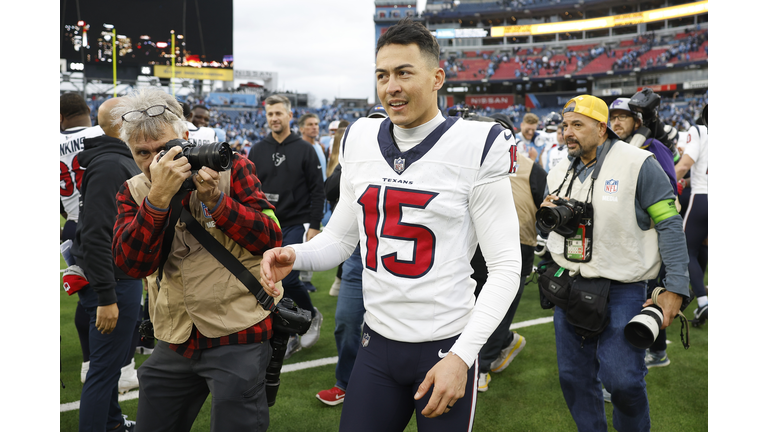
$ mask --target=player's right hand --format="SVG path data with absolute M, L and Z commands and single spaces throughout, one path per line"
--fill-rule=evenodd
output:
M 183 150 L 180 146 L 174 146 L 161 157 L 159 153 L 150 165 L 151 186 L 148 198 L 151 204 L 160 208 L 167 208 L 172 198 L 179 190 L 182 184 L 191 174 L 191 166 L 186 157 L 183 156 L 176 160 L 173 159 Z
M 267 294 L 273 297 L 278 297 L 281 291 L 275 287 L 275 283 L 285 278 L 292 270 L 296 257 L 294 249 L 290 247 L 279 247 L 268 250 L 264 254 L 261 262 L 260 277 L 260 283 Z

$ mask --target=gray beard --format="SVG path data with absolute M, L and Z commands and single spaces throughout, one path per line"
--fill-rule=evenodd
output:
M 583 150 L 581 146 L 578 146 L 578 147 L 572 150 L 570 148 L 568 151 L 568 155 L 571 157 L 575 158 L 579 158 L 582 156 L 583 152 Z

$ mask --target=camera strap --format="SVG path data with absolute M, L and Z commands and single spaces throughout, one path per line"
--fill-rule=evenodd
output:
M 172 199 L 170 205 L 170 213 L 168 223 L 163 238 L 161 252 L 161 260 L 158 268 L 157 285 L 158 291 L 160 288 L 160 283 L 163 277 L 163 273 L 164 265 L 167 260 L 175 234 L 175 226 L 180 216 L 182 208 L 182 201 L 187 191 L 183 190 L 179 190 Z
M 681 325 L 681 334 L 680 332 L 681 341 L 685 349 L 687 349 L 690 347 L 689 338 L 689 323 L 682 311 L 682 306 L 681 309 L 678 313 L 677 317 L 680 319 Z M 661 287 L 658 287 L 653 290 L 651 297 L 653 304 L 658 306 L 658 296 L 667 290 Z
M 185 223 L 187 229 L 200 243 L 208 252 L 212 255 L 239 280 L 243 283 L 248 290 L 253 294 L 264 309 L 274 313 L 275 307 L 274 299 L 266 293 L 254 275 L 218 241 L 200 225 L 200 224 L 185 208 L 181 213 L 181 221 Z

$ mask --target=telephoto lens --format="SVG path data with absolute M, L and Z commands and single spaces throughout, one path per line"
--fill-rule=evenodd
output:
M 653 304 L 642 309 L 640 313 L 631 319 L 629 323 L 625 326 L 624 331 L 625 338 L 634 346 L 641 349 L 647 349 L 652 345 L 658 335 L 663 322 L 663 310 L 658 306 Z

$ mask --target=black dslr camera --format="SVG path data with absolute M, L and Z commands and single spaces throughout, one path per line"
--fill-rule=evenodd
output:
M 297 307 L 294 303 L 292 299 L 284 297 L 275 307 L 273 311 L 273 335 L 270 341 L 271 346 L 273 350 L 272 355 L 266 370 L 265 386 L 268 404 L 271 408 L 275 403 L 280 383 L 280 374 L 290 334 L 297 334 L 302 335 L 307 332 L 311 324 L 311 312 Z
M 536 215 L 536 227 L 542 232 L 547 233 L 554 231 L 564 237 L 571 237 L 576 233 L 586 209 L 586 204 L 574 199 L 567 200 L 560 198 L 552 201 L 557 207 L 542 207 L 537 210 Z
M 183 156 L 187 158 L 192 167 L 192 175 L 183 182 L 181 189 L 191 191 L 195 191 L 195 187 L 193 178 L 199 169 L 205 166 L 220 172 L 230 169 L 232 165 L 232 151 L 228 143 L 224 142 L 205 144 L 194 144 L 182 139 L 175 139 L 167 142 L 164 150 L 159 153 L 160 157 L 164 157 L 165 153 L 175 146 L 181 146 L 183 151 L 174 158 L 175 160 Z
M 676 128 L 662 123 L 658 115 L 658 108 L 660 104 L 661 97 L 649 88 L 643 88 L 642 90 L 633 95 L 628 103 L 631 110 L 642 115 L 643 127 L 647 128 L 646 130 L 638 129 L 638 132 L 646 136 L 646 138 L 653 138 L 661 142 L 671 150 L 675 161 L 679 158 L 679 153 L 677 149 L 678 132 Z

